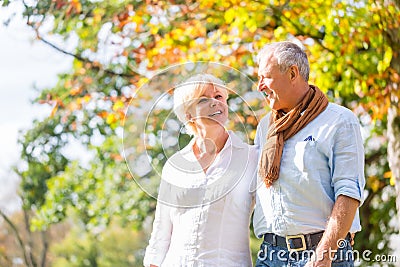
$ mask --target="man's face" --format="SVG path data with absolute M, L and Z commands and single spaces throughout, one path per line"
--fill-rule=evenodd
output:
M 278 110 L 282 110 L 287 113 L 292 108 L 287 101 L 293 97 L 290 95 L 292 87 L 289 71 L 282 73 L 279 68 L 276 58 L 270 53 L 264 55 L 261 59 L 259 63 L 259 69 L 258 74 L 259 78 L 258 91 L 263 92 L 271 109 Z

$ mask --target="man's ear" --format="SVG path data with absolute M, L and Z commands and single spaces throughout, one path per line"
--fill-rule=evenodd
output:
M 291 75 L 291 79 L 292 81 L 295 77 L 295 73 L 292 68 L 290 75 Z
M 294 66 L 291 66 L 289 70 L 290 74 L 290 78 L 292 81 L 298 77 L 299 75 L 299 70 L 297 66 L 296 65 L 292 65 Z

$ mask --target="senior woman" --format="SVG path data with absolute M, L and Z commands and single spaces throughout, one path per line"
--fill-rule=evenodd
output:
M 175 267 L 184 266 L 252 266 L 249 244 L 249 224 L 254 202 L 254 186 L 256 182 L 257 152 L 255 148 L 245 143 L 234 133 L 226 130 L 224 126 L 228 119 L 228 107 L 227 103 L 228 93 L 220 79 L 208 74 L 200 74 L 190 78 L 174 90 L 174 111 L 181 122 L 185 125 L 187 132 L 193 135 L 192 142 L 169 158 L 163 168 L 159 193 L 152 233 L 145 255 L 144 266 L 171 266 Z

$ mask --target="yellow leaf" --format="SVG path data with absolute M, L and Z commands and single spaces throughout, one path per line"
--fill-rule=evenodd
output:
M 390 184 L 391 186 L 395 186 L 395 180 L 394 176 L 391 176 L 390 179 Z
M 150 33 L 153 35 L 157 34 L 157 33 L 159 29 L 156 25 L 152 25 L 150 26 L 151 30 L 150 28 Z
M 226 11 L 224 17 L 227 24 L 232 23 L 232 21 L 233 21 L 235 17 L 235 13 L 236 13 L 234 9 L 232 8 Z
M 254 140 L 256 136 L 256 131 L 254 128 L 250 133 L 250 138 Z
M 124 103 L 120 100 L 119 100 L 115 102 L 112 109 L 115 111 L 119 111 L 117 110 L 122 109 L 124 108 Z
M 144 85 L 144 84 L 148 82 L 149 79 L 145 77 L 144 77 L 140 78 L 140 79 L 137 84 L 138 89 L 139 88 Z
M 90 101 L 91 97 L 90 95 L 85 95 L 83 98 L 86 103 L 88 103 Z
M 57 101 L 51 112 L 50 117 L 53 117 L 58 109 L 59 103 L 58 101 Z
M 371 190 L 372 188 L 373 192 L 377 192 L 379 189 L 379 184 L 380 186 L 379 180 L 374 180 L 371 184 Z
M 385 72 L 390 65 L 391 60 L 393 55 L 392 51 L 393 50 L 389 47 L 385 49 L 384 57 L 383 60 L 378 62 L 378 64 L 377 69 L 379 73 L 381 73 Z
M 141 24 L 143 20 L 141 16 L 138 16 L 136 13 L 135 15 L 130 17 L 131 21 L 136 23 L 137 24 Z
M 283 13 L 284 16 L 288 18 L 292 17 L 291 16 L 291 12 L 287 10 L 284 10 Z
M 79 69 L 83 67 L 83 62 L 78 60 L 74 60 L 73 65 L 73 66 L 75 69 Z
M 281 26 L 280 26 L 274 30 L 274 34 L 277 39 L 284 39 L 286 38 L 286 34 L 285 29 Z
M 254 33 L 257 29 L 257 24 L 255 20 L 253 19 L 249 19 L 248 21 L 247 19 L 246 26 L 250 32 Z
M 108 115 L 106 119 L 106 123 L 108 124 L 112 124 L 116 122 L 117 120 L 116 116 L 114 115 L 116 114 L 111 113 L 109 114 Z

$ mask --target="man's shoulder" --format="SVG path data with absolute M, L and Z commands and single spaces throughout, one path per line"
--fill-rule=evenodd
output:
M 258 125 L 260 125 L 264 126 L 268 125 L 270 120 L 271 112 L 269 112 L 261 118 Z
M 354 113 L 349 109 L 343 106 L 339 105 L 335 103 L 329 103 L 324 113 L 329 117 L 332 118 L 336 118 L 343 121 L 343 122 L 358 123 L 358 120 Z

